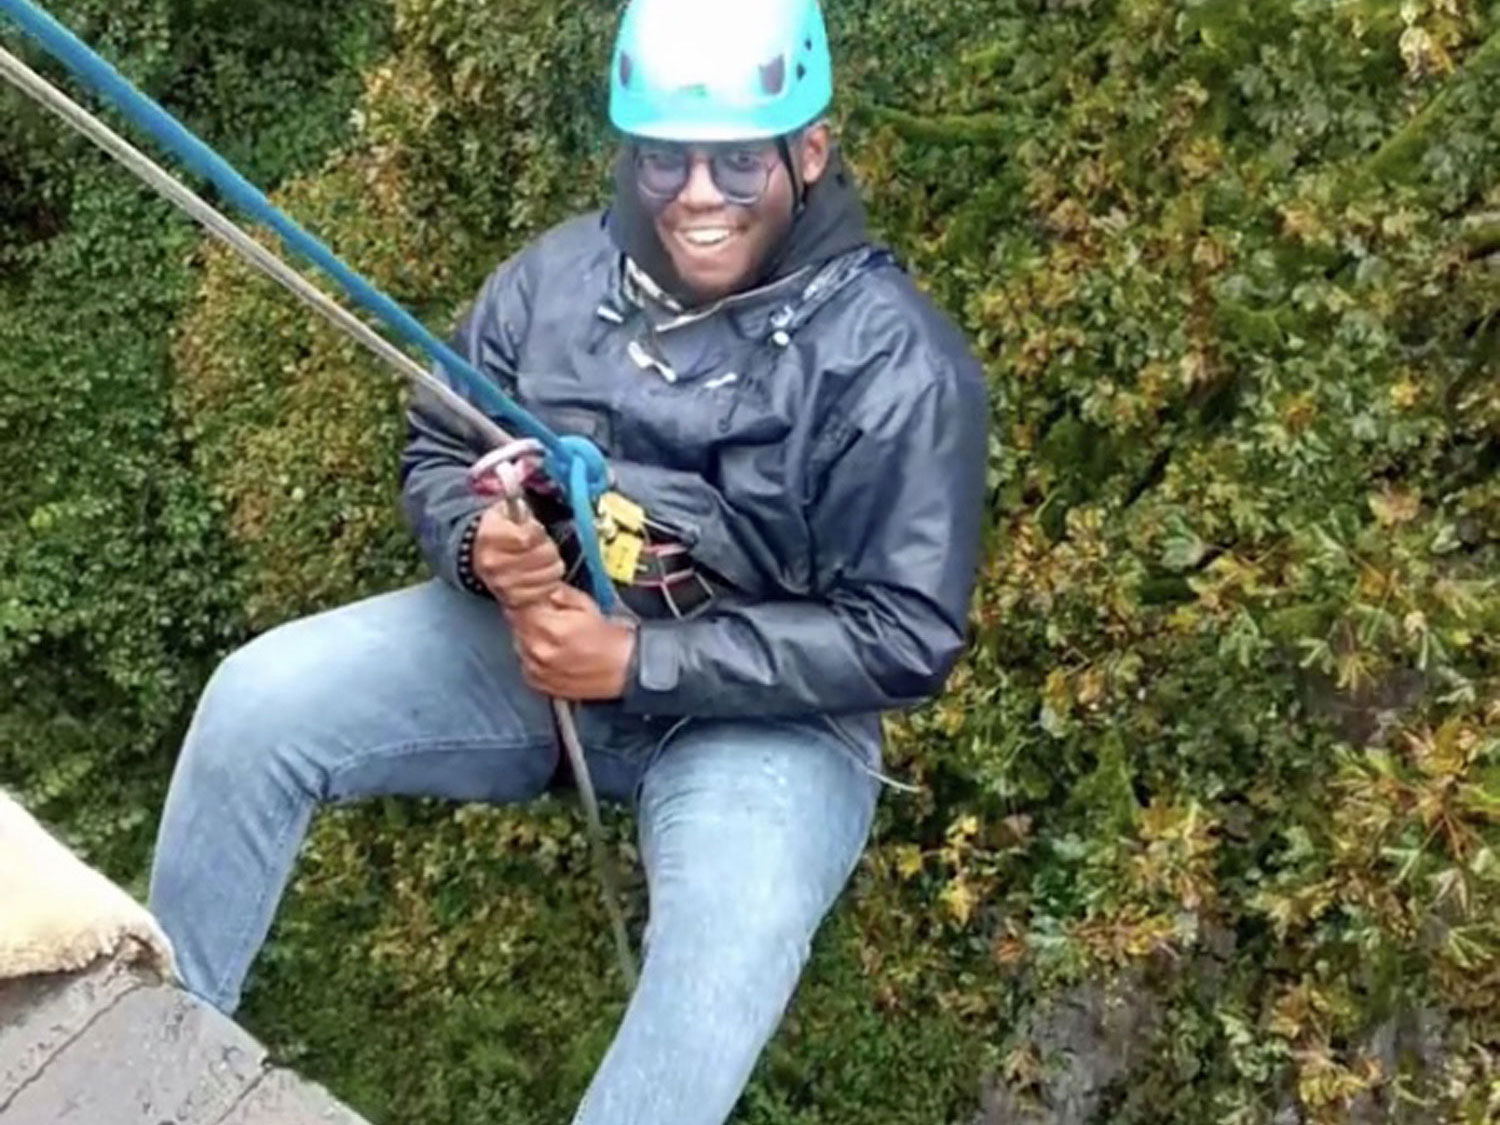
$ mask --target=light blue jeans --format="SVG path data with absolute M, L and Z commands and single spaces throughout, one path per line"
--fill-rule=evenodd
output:
M 236 1009 L 245 976 L 266 935 L 317 806 L 379 795 L 415 795 L 481 802 L 520 802 L 545 793 L 559 758 L 547 702 L 524 686 L 506 623 L 495 605 L 434 582 L 282 626 L 233 654 L 215 673 L 200 702 L 172 779 L 157 842 L 149 903 L 174 943 L 187 987 L 225 1012 Z M 651 906 L 640 984 L 575 1119 L 575 1125 L 719 1125 L 727 1119 L 796 987 L 814 933 L 846 883 L 867 839 L 876 800 L 878 747 L 837 735 L 825 722 L 691 721 L 664 741 L 667 724 L 630 717 L 610 703 L 580 708 L 580 726 L 601 797 L 635 803 Z

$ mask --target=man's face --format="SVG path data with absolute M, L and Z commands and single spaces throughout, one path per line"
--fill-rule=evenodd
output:
M 637 181 L 644 202 L 655 214 L 656 232 L 682 281 L 702 300 L 720 299 L 748 286 L 783 239 L 793 221 L 795 187 L 775 141 L 744 144 L 701 146 L 644 144 L 637 149 Z M 817 181 L 826 169 L 830 139 L 827 127 L 816 126 L 789 143 L 791 155 L 808 187 Z

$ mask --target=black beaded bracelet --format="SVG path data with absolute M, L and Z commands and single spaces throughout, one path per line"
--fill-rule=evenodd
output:
M 463 533 L 458 547 L 456 568 L 459 581 L 467 591 L 481 597 L 490 597 L 490 591 L 474 572 L 473 563 L 473 555 L 482 514 L 476 514 L 469 522 Z

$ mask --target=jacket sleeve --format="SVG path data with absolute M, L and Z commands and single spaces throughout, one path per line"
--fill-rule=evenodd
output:
M 460 588 L 464 588 L 458 573 L 458 551 L 466 529 L 492 503 L 469 490 L 467 470 L 489 448 L 483 437 L 448 411 L 430 393 L 416 389 L 408 411 L 408 440 L 401 459 L 402 509 L 434 574 Z M 451 338 L 450 345 L 483 374 L 503 385 L 504 378 L 514 372 L 529 308 L 519 260 L 511 260 L 493 274 Z
M 834 464 L 808 515 L 816 554 L 815 596 L 801 600 L 722 604 L 699 619 L 642 622 L 625 708 L 637 714 L 715 717 L 864 714 L 918 703 L 938 694 L 964 648 L 969 604 L 978 563 L 986 474 L 988 408 L 982 377 L 975 364 L 965 363 L 907 393 L 868 405 L 855 419 L 857 436 Z

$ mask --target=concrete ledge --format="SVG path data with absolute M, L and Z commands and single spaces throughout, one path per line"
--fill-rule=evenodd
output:
M 31 977 L 0 983 L 0 1111 L 58 1055 L 124 995 L 146 984 L 136 972 L 113 962 L 80 976 L 61 974 Z
M 0 1120 L 6 1125 L 368 1125 L 321 1089 L 269 1064 L 265 1049 L 236 1023 L 189 994 L 117 961 L 107 961 L 83 973 L 31 977 L 0 983 Z
M 364 1121 L 336 1101 L 323 1089 L 307 1083 L 285 1070 L 273 1070 L 268 1072 L 256 1086 L 223 1121 L 221 1125 L 367 1125 Z

